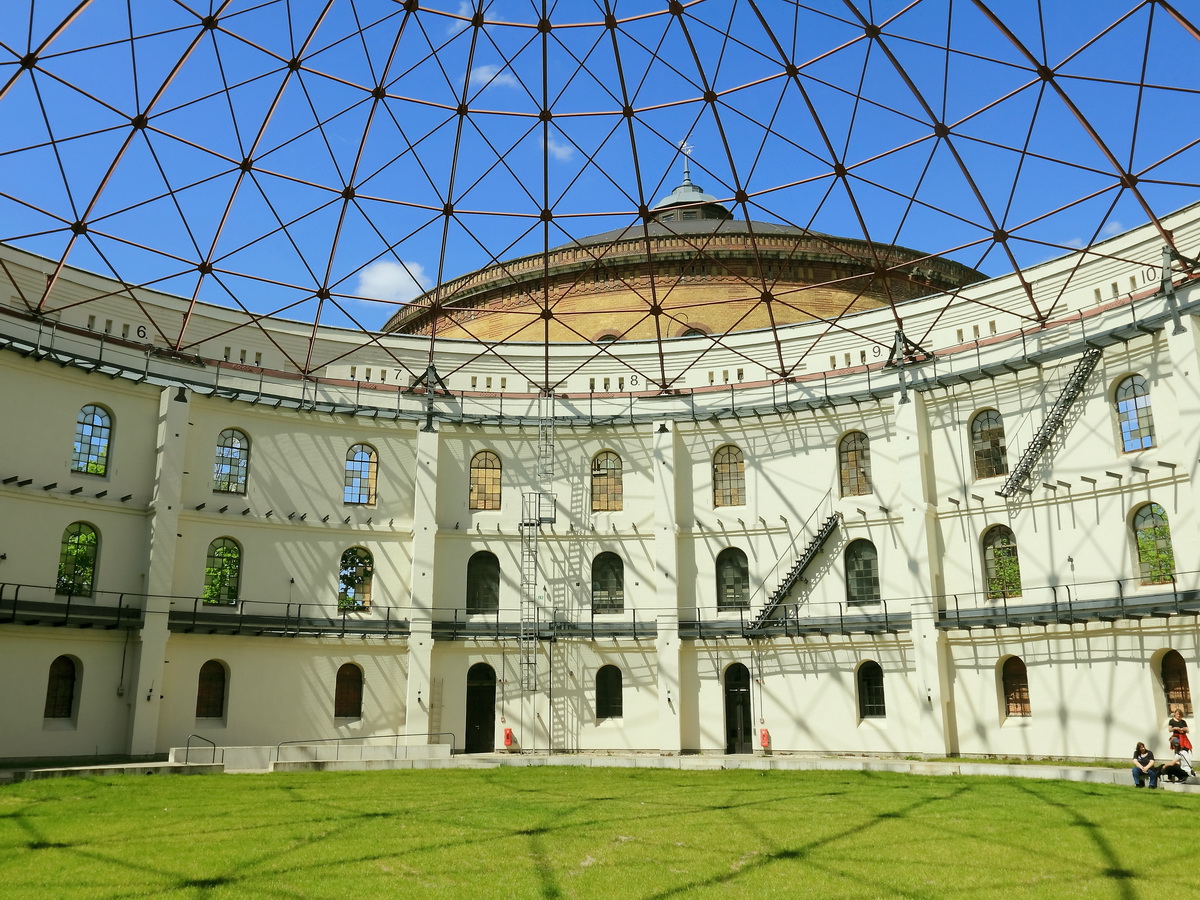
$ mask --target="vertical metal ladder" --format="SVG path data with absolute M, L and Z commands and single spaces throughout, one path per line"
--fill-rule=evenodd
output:
M 537 664 L 539 620 L 538 565 L 538 548 L 541 526 L 555 522 L 556 496 L 551 490 L 554 473 L 554 455 L 555 447 L 553 394 L 540 394 L 538 400 L 538 437 L 536 461 L 537 490 L 523 493 L 519 528 L 521 539 L 521 592 L 518 642 L 520 657 L 519 667 L 521 687 L 524 692 L 535 692 L 538 686 Z
M 1075 399 L 1081 394 L 1089 377 L 1098 363 L 1102 353 L 1101 347 L 1090 347 L 1076 365 L 1046 418 L 1035 434 L 998 493 L 1007 499 L 1023 487 L 1038 459 L 1048 446 L 1062 424 Z

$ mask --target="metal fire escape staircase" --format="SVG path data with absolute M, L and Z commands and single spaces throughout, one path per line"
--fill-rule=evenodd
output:
M 1011 497 L 1024 486 L 1038 460 L 1059 430 L 1076 398 L 1082 393 L 1087 381 L 1099 362 L 1102 352 L 1101 348 L 1091 347 L 1083 355 L 1071 373 L 1049 413 L 1025 449 L 1020 459 L 1010 473 L 1004 484 L 997 493 L 1006 498 Z
M 765 626 L 779 605 L 816 557 L 841 520 L 841 513 L 833 513 L 822 524 L 803 552 L 768 599 L 763 609 L 749 627 L 749 631 L 761 630 Z
M 521 542 L 521 573 L 519 629 L 518 640 L 520 660 L 519 665 L 521 689 L 526 692 L 536 692 L 538 683 L 537 668 L 539 622 L 538 565 L 538 548 L 541 526 L 555 523 L 556 498 L 551 489 L 554 473 L 555 429 L 553 395 L 538 395 L 538 429 L 536 463 L 537 490 L 524 492 L 519 527 Z

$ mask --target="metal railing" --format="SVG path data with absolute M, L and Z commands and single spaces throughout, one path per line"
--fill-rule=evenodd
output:
M 215 765 L 216 761 L 217 746 L 215 742 L 200 735 L 193 733 L 188 736 L 187 742 L 185 747 L 184 764 L 190 764 L 190 751 L 192 739 L 196 739 L 212 746 L 212 754 L 211 763 Z
M 285 740 L 277 744 L 271 762 L 280 762 L 280 750 L 285 746 L 303 746 L 334 743 L 334 761 L 340 761 L 342 744 L 357 744 L 360 748 L 366 746 L 368 741 L 391 739 L 395 741 L 392 748 L 394 754 L 398 753 L 399 747 L 422 746 L 418 745 L 399 744 L 399 739 L 418 737 L 450 737 L 450 755 L 455 753 L 456 741 L 454 732 L 444 731 L 445 732 L 384 734 L 350 738 L 330 738 Z M 398 758 L 395 754 L 393 760 Z
M 1014 594 L 1004 590 L 949 594 L 944 597 L 944 608 L 939 618 L 939 627 L 956 629 L 989 628 L 1028 625 L 1072 624 L 1090 621 L 1113 621 L 1122 619 L 1165 618 L 1183 615 L 1200 615 L 1200 590 L 1179 588 L 1179 578 L 1193 575 L 1197 572 L 1175 572 L 1159 581 L 1146 581 L 1141 578 L 1109 579 L 1033 587 Z

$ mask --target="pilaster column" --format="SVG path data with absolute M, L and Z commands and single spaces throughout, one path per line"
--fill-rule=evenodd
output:
M 945 631 L 936 628 L 943 577 L 933 480 L 930 429 L 925 398 L 922 392 L 909 390 L 907 403 L 900 403 L 898 393 L 894 409 L 898 461 L 900 468 L 895 505 L 891 512 L 900 519 L 898 557 L 907 564 L 907 572 L 890 572 L 888 580 L 914 599 L 911 606 L 913 655 L 919 690 L 921 751 L 937 757 L 954 753 L 957 742 L 953 734 L 953 698 L 948 668 L 949 656 Z
M 658 683 L 659 747 L 662 754 L 678 754 L 682 747 L 681 713 L 683 704 L 680 694 L 680 659 L 681 649 L 678 631 L 680 595 L 678 503 L 676 490 L 677 468 L 677 444 L 671 423 L 663 422 L 654 425 L 652 452 L 654 504 L 655 601 L 657 620 L 657 635 L 656 644 Z
M 1144 477 L 1153 484 L 1176 476 L 1184 480 L 1177 492 L 1164 485 L 1160 488 L 1151 487 L 1149 497 L 1158 501 L 1176 499 L 1177 505 L 1170 515 L 1171 537 L 1177 569 L 1181 571 L 1179 588 L 1194 589 L 1199 584 L 1196 574 L 1187 574 L 1198 567 L 1192 561 L 1200 559 L 1200 524 L 1196 513 L 1200 508 L 1200 483 L 1195 469 L 1200 461 L 1200 328 L 1196 316 L 1183 315 L 1183 333 L 1174 335 L 1172 323 L 1168 320 L 1165 330 L 1172 377 L 1163 380 L 1171 394 L 1175 409 L 1175 417 L 1155 416 L 1156 440 L 1155 460 L 1173 465 L 1157 467 Z M 1153 414 L 1154 384 L 1152 380 L 1151 409 Z
M 437 487 L 440 440 L 438 433 L 431 430 L 418 432 L 416 444 L 416 469 L 414 481 L 414 498 L 410 614 L 410 635 L 408 645 L 408 673 L 406 689 L 406 712 L 405 733 L 424 736 L 431 730 L 430 689 L 432 673 L 432 621 L 439 603 L 435 593 L 435 569 L 438 526 L 437 511 Z M 428 743 L 428 737 L 410 738 L 412 743 Z M 464 736 L 458 735 L 459 750 Z
M 144 624 L 138 635 L 135 658 L 128 746 L 131 755 L 149 755 L 159 751 L 157 744 L 163 673 L 168 637 L 169 596 L 174 590 L 177 548 L 189 406 L 186 389 L 167 385 L 160 390 L 154 488 L 147 519 L 148 527 L 147 594 Z

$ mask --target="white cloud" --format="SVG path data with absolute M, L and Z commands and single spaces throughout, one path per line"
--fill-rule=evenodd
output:
M 1118 220 L 1113 220 L 1105 225 L 1103 229 L 1103 234 L 1111 236 L 1119 233 L 1124 230 L 1124 226 Z
M 467 21 L 451 19 L 451 23 L 448 27 L 448 32 L 453 35 L 462 32 L 468 27 L 470 18 L 475 14 L 475 5 L 467 0 L 460 0 L 457 10 L 457 15 L 464 17 Z
M 575 150 L 571 144 L 558 140 L 552 136 L 548 136 L 546 140 L 546 147 L 550 156 L 559 161 L 568 161 L 574 156 Z
M 469 83 L 472 90 L 479 90 L 494 87 L 518 87 L 518 82 L 511 72 L 506 70 L 502 71 L 499 66 L 492 64 L 482 64 L 473 68 L 470 73 Z
M 365 267 L 359 274 L 355 295 L 360 298 L 398 302 L 411 301 L 426 289 L 427 278 L 423 266 L 414 262 L 397 262 L 390 260 L 379 260 Z

